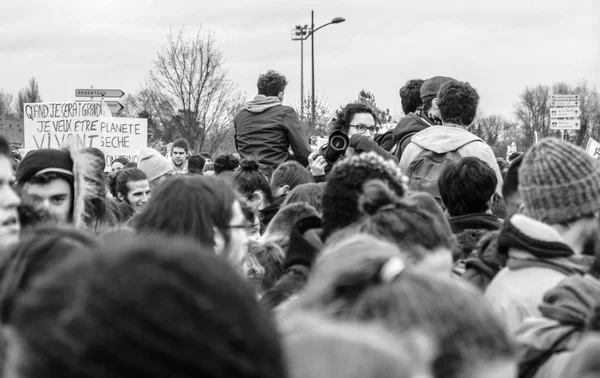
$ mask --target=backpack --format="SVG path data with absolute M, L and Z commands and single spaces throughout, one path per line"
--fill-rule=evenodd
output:
M 436 200 L 441 201 L 441 198 L 438 185 L 438 179 L 444 169 L 449 166 L 459 161 L 461 157 L 457 150 L 439 154 L 428 150 L 424 150 L 410 163 L 407 174 L 410 180 L 409 184 L 410 190 L 417 191 L 426 192 L 432 195 Z

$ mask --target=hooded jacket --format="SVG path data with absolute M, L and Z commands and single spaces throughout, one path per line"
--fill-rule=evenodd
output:
M 410 113 L 401 119 L 393 131 L 393 142 L 398 145 L 394 155 L 399 158 L 400 158 L 408 145 L 411 143 L 412 136 L 420 132 L 433 125 L 435 125 L 429 119 L 424 116 L 423 117 L 415 113 Z M 418 112 L 422 114 L 422 111 Z
M 542 378 L 567 377 L 563 372 L 567 362 L 571 356 L 571 352 L 578 344 L 583 333 L 587 330 L 588 326 L 596 322 L 596 310 L 600 300 L 600 282 L 591 275 L 569 277 L 561 282 L 544 296 L 543 304 L 539 308 L 542 316 L 528 318 L 516 333 L 519 351 L 519 376 L 523 378 L 530 377 Z
M 289 148 L 291 148 L 297 161 L 304 166 L 308 166 L 308 157 L 311 152 L 307 137 L 303 131 L 297 114 L 293 108 L 283 105 L 278 97 L 269 97 L 262 95 L 258 95 L 253 100 L 246 104 L 244 109 L 238 113 L 234 120 L 236 148 L 242 159 L 253 159 L 258 160 L 262 170 L 270 173 L 282 163 L 290 159 Z
M 567 276 L 577 274 L 583 274 L 586 268 L 581 262 L 577 261 L 573 251 L 564 241 L 558 232 L 550 226 L 518 213 L 510 219 L 500 235 L 499 240 L 498 254 L 507 256 L 506 265 L 495 277 L 488 286 L 485 295 L 497 312 L 506 322 L 509 332 L 514 333 L 522 324 L 526 317 L 541 315 L 538 307 L 542 302 L 545 293 L 554 287 Z
M 449 124 L 441 126 L 432 126 L 412 136 L 411 142 L 404 151 L 400 160 L 400 167 L 403 173 L 408 174 L 410 165 L 418 156 L 422 152 L 427 150 L 440 154 L 456 151 L 463 157 L 476 157 L 487 163 L 496 173 L 497 181 L 497 185 L 496 192 L 501 194 L 503 179 L 493 151 L 485 142 L 459 125 Z

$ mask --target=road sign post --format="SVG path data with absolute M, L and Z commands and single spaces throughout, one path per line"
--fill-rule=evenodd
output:
M 552 95 L 550 103 L 551 106 L 550 111 L 550 130 L 560 130 L 563 138 L 566 130 L 580 130 L 580 118 L 581 112 L 580 108 L 582 97 L 578 94 L 571 94 L 569 95 Z
M 76 89 L 75 94 L 76 97 L 87 97 L 120 98 L 125 94 L 122 90 L 114 89 Z

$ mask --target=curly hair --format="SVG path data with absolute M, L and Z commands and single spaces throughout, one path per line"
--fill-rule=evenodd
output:
M 266 74 L 261 74 L 257 82 L 258 94 L 268 96 L 277 96 L 284 91 L 288 83 L 286 77 L 278 72 L 273 70 L 269 70 Z
M 406 82 L 404 86 L 399 90 L 399 93 L 401 98 L 402 108 L 405 115 L 416 111 L 418 107 L 422 105 L 420 93 L 420 89 L 425 80 L 419 79 L 414 79 Z
M 372 115 L 374 119 L 376 124 L 380 124 L 382 122 L 378 117 L 373 108 L 365 104 L 359 103 L 352 103 L 348 104 L 337 112 L 335 119 L 333 122 L 333 130 L 338 130 L 348 134 L 350 125 L 353 119 L 356 114 L 367 113 Z
M 476 90 L 467 82 L 449 81 L 441 86 L 438 93 L 438 105 L 443 123 L 452 123 L 463 126 L 469 126 L 475 118 L 479 100 L 479 96 Z
M 236 157 L 231 154 L 225 154 L 217 157 L 214 162 L 214 167 L 215 175 L 218 175 L 226 171 L 232 171 L 236 170 L 239 166 L 240 162 Z
M 323 239 L 325 240 L 336 231 L 360 220 L 362 216 L 358 205 L 359 199 L 363 192 L 363 187 L 366 182 L 374 179 L 378 179 L 386 183 L 397 196 L 402 197 L 405 193 L 406 178 L 396 164 L 373 152 L 353 156 L 336 164 L 328 176 L 322 200 L 323 220 Z

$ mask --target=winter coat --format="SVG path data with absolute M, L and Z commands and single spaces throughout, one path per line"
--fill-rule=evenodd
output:
M 490 283 L 496 275 L 506 264 L 507 257 L 498 253 L 498 239 L 501 231 L 495 231 L 488 233 L 481 237 L 475 250 L 464 262 L 459 262 L 453 271 L 464 280 L 469 282 L 483 291 L 485 291 Z
M 418 156 L 422 152 L 428 150 L 440 154 L 456 151 L 463 157 L 476 157 L 487 163 L 496 173 L 497 181 L 497 185 L 496 192 L 500 194 L 503 183 L 503 179 L 493 151 L 485 142 L 459 125 L 448 124 L 441 126 L 432 126 L 412 136 L 411 142 L 404 151 L 400 160 L 400 167 L 402 171 L 408 174 L 410 165 Z
M 280 208 L 286 197 L 284 194 L 280 196 L 276 197 L 270 205 L 259 211 L 260 223 L 260 234 L 264 233 L 272 219 L 273 219 L 278 212 Z
M 554 287 L 567 276 L 575 274 L 583 274 L 586 268 L 579 262 L 574 260 L 574 253 L 555 229 L 545 224 L 520 214 L 513 216 L 503 230 L 499 238 L 499 246 L 498 253 L 508 257 L 506 265 L 495 277 L 485 291 L 485 295 L 494 308 L 507 325 L 509 332 L 514 333 L 522 324 L 526 317 L 541 315 L 538 309 L 546 292 Z
M 259 94 L 241 110 L 234 119 L 235 137 L 236 148 L 242 159 L 251 159 L 258 160 L 262 171 L 270 173 L 283 163 L 290 159 L 289 148 L 291 148 L 297 161 L 306 168 L 311 150 L 308 142 L 308 138 L 303 131 L 297 114 L 293 108 L 283 105 L 277 97 L 268 97 Z
M 423 117 L 415 113 L 410 113 L 401 119 L 393 131 L 393 141 L 396 146 L 395 156 L 400 159 L 407 146 L 409 145 L 413 136 L 418 133 L 433 125 L 433 122 L 424 116 Z
M 565 279 L 545 294 L 543 304 L 539 307 L 542 317 L 531 317 L 525 320 L 522 327 L 517 330 L 516 337 L 519 349 L 519 377 L 551 378 L 568 377 L 563 373 L 565 367 L 571 356 L 573 350 L 578 345 L 582 335 L 595 320 L 597 307 L 600 302 L 600 281 L 591 276 L 573 276 Z
M 458 234 L 470 229 L 477 230 L 482 230 L 493 231 L 501 229 L 503 225 L 503 221 L 493 215 L 481 213 L 483 214 L 470 214 L 449 218 L 449 223 L 453 233 Z

